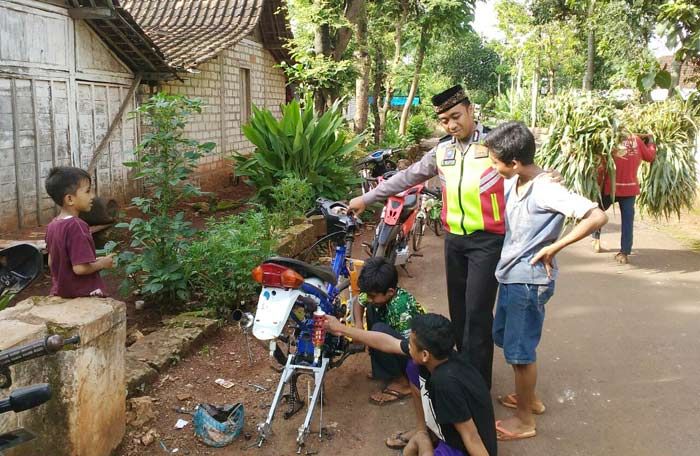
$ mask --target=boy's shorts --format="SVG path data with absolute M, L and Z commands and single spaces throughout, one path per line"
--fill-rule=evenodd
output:
M 523 284 L 500 284 L 493 326 L 493 338 L 496 345 L 503 348 L 505 358 L 508 364 L 533 364 L 536 360 L 536 348 L 540 342 L 545 312 L 545 305 L 553 294 L 555 286 L 554 280 L 547 285 Z

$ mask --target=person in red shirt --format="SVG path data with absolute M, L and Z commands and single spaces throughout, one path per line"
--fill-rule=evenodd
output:
M 621 248 L 614 258 L 621 264 L 627 264 L 633 243 L 633 224 L 635 212 L 635 204 L 636 196 L 640 194 L 640 188 L 637 176 L 639 167 L 642 161 L 652 162 L 656 155 L 656 146 L 651 135 L 630 135 L 618 149 L 615 156 L 615 184 L 614 199 L 612 195 L 612 187 L 609 175 L 603 175 L 603 190 L 600 205 L 603 210 L 607 210 L 615 201 L 619 204 L 621 215 Z M 601 251 L 600 238 L 600 230 L 593 233 L 593 241 L 594 249 L 597 253 Z
M 82 169 L 71 167 L 56 167 L 50 170 L 45 185 L 47 193 L 61 209 L 59 215 L 50 222 L 47 228 L 46 239 L 52 282 L 51 295 L 66 298 L 71 298 L 92 296 L 103 297 L 107 296 L 105 284 L 99 273 L 103 269 L 113 268 L 112 255 L 97 258 L 93 239 L 88 224 L 78 217 L 81 212 L 89 212 L 93 204 L 94 196 L 91 187 L 91 176 Z

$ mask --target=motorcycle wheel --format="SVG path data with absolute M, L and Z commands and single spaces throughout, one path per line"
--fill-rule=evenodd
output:
M 419 251 L 421 246 L 422 241 L 425 231 L 426 227 L 426 223 L 425 218 L 421 217 L 417 219 L 413 228 L 412 237 L 412 245 L 415 252 Z
M 383 257 L 387 259 L 391 264 L 395 264 L 396 260 L 396 254 L 395 243 L 396 245 L 395 239 L 391 239 L 385 244 L 378 244 L 374 252 L 373 257 Z

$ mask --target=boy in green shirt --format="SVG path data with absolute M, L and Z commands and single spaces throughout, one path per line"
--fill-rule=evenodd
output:
M 367 317 L 367 329 L 388 334 L 398 339 L 408 340 L 411 330 L 411 320 L 416 315 L 426 313 L 410 292 L 398 287 L 398 273 L 395 266 L 382 257 L 376 257 L 365 261 L 358 280 L 361 293 L 359 297 L 359 306 L 355 306 L 354 319 L 356 327 L 364 329 L 364 313 Z M 386 381 L 387 385 L 383 390 L 373 393 L 370 397 L 370 401 L 378 405 L 384 405 L 401 399 L 409 395 L 411 391 L 405 372 L 407 359 L 402 356 L 384 353 L 370 348 L 369 352 L 372 365 L 372 378 Z

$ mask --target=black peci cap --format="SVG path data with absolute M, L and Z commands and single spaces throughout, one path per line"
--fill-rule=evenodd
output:
M 456 85 L 432 97 L 431 101 L 434 107 L 436 114 L 440 114 L 450 109 L 463 101 L 469 102 L 469 100 L 463 89 L 460 85 Z

